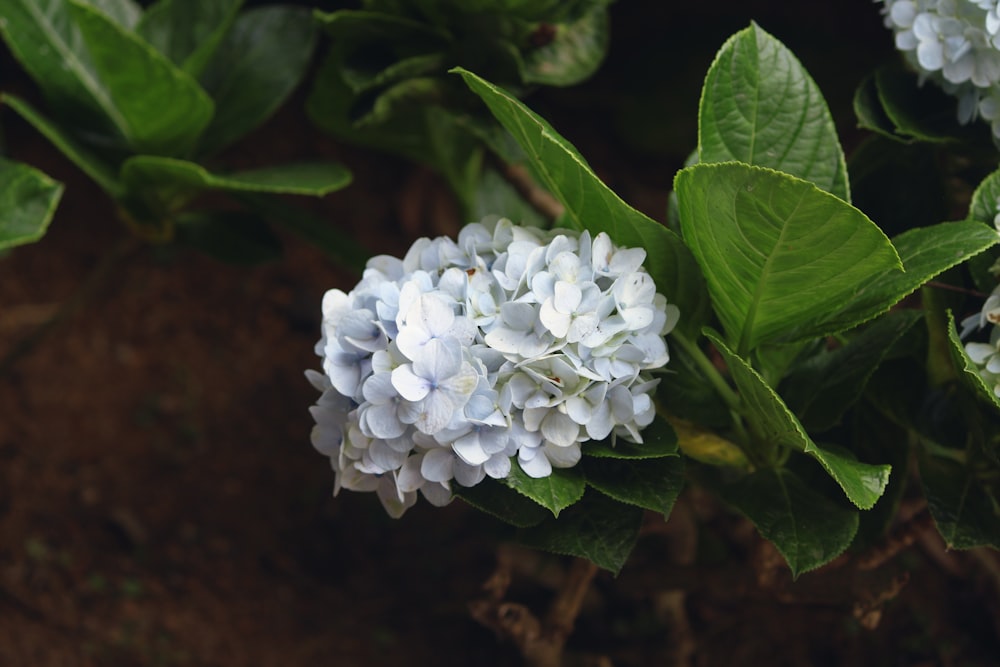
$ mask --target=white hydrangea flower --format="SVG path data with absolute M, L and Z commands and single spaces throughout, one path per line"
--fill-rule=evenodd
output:
M 964 124 L 980 116 L 990 123 L 994 137 L 1000 140 L 1000 17 L 997 0 L 882 0 L 885 25 L 894 31 L 896 46 L 920 73 L 922 80 L 931 80 L 959 99 L 958 120 Z
M 311 439 L 316 450 L 329 457 L 335 474 L 334 490 L 375 491 L 389 514 L 396 518 L 416 502 L 418 492 L 435 506 L 450 502 L 453 482 L 469 488 L 486 478 L 503 479 L 510 474 L 514 458 L 527 475 L 538 478 L 579 462 L 585 442 L 614 436 L 641 443 L 640 431 L 654 419 L 652 394 L 658 381 L 650 374 L 670 360 L 664 337 L 677 323 L 680 311 L 659 294 L 644 268 L 645 250 L 615 247 L 607 235 L 518 227 L 505 219 L 488 219 L 464 226 L 456 241 L 443 237 L 416 241 L 402 260 L 382 255 L 370 260 L 358 285 L 349 293 L 334 289 L 324 295 L 322 334 L 315 351 L 322 359 L 323 374 L 308 370 L 306 375 L 322 396 L 310 410 L 316 423 Z

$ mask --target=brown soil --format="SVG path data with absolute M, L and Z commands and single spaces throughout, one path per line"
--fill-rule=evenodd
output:
M 282 261 L 252 268 L 227 266 L 190 250 L 130 244 L 90 289 L 86 300 L 0 378 L 0 666 L 78 666 L 518 665 L 517 651 L 471 620 L 468 608 L 495 567 L 502 531 L 459 502 L 441 510 L 421 502 L 400 521 L 387 519 L 373 496 L 347 493 L 331 501 L 332 472 L 309 444 L 309 406 L 316 398 L 302 371 L 318 365 L 311 349 L 318 335 L 320 297 L 330 287 L 350 288 L 355 278 L 291 235 Z M 877 591 L 905 571 L 910 579 L 873 630 L 863 626 L 854 580 L 842 570 L 805 577 L 793 588 L 746 525 L 701 495 L 688 493 L 678 518 L 664 528 L 655 518 L 619 580 L 599 574 L 568 647 L 577 664 L 628 665 L 680 664 L 679 646 L 695 665 L 998 665 L 996 562 L 987 556 L 955 556 L 929 540 L 892 561 L 866 588 Z M 67 184 L 66 194 L 46 239 L 0 258 L 0 356 L 73 299 L 126 234 L 102 194 L 24 125 L 5 115 L 10 152 Z M 394 160 L 340 147 L 315 135 L 295 112 L 284 112 L 236 151 L 247 164 L 316 154 L 340 158 L 356 172 L 355 185 L 324 200 L 321 212 L 376 252 L 399 252 L 416 234 L 444 232 L 454 224 L 437 180 Z M 626 159 L 592 126 L 569 119 L 568 132 L 624 197 L 660 219 L 673 164 Z M 541 611 L 562 577 L 563 559 L 514 551 L 515 583 L 509 595 Z M 697 540 L 698 564 L 677 556 L 676 541 Z M 704 526 L 696 536 L 681 523 L 694 512 Z M 561 98 L 547 98 L 558 114 Z

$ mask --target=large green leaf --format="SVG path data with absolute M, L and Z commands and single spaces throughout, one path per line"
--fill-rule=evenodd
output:
M 979 373 L 981 369 L 975 365 L 966 353 L 958 332 L 953 314 L 949 310 L 948 315 L 948 339 L 952 362 L 960 374 L 960 381 L 985 403 L 1000 411 L 1000 399 Z
M 645 248 L 647 254 L 646 267 L 662 293 L 681 310 L 680 328 L 685 331 L 696 330 L 704 320 L 706 302 L 703 280 L 690 252 L 678 236 L 625 203 L 596 176 L 577 151 L 547 123 L 510 94 L 470 72 L 458 68 L 452 71 L 459 73 L 471 89 L 480 96 L 500 123 L 511 133 L 528 156 L 544 184 L 565 206 L 568 219 L 576 226 L 594 233 L 605 232 L 620 246 Z
M 798 339 L 834 332 L 829 323 L 831 314 L 841 309 L 876 275 L 901 268 L 899 259 L 889 240 L 865 215 L 842 200 L 801 179 L 769 169 L 739 163 L 698 164 L 680 171 L 675 179 L 683 235 L 705 275 L 714 308 L 729 338 L 745 353 L 768 339 L 784 338 L 796 330 Z
M 988 546 L 1000 549 L 1000 507 L 995 491 L 978 479 L 974 473 L 959 463 L 947 459 L 925 456 L 920 462 L 920 475 L 929 508 L 939 531 L 950 548 L 963 549 Z
M 508 486 L 551 511 L 554 516 L 558 517 L 561 511 L 577 502 L 582 497 L 585 486 L 584 478 L 579 470 L 574 468 L 554 468 L 549 476 L 541 478 L 533 478 L 524 473 L 519 464 L 514 461 L 509 475 L 505 480 Z
M 122 181 L 130 187 L 154 185 L 174 185 L 193 189 L 212 189 L 322 196 L 347 186 L 351 180 L 351 173 L 342 165 L 335 163 L 305 163 L 271 166 L 258 169 L 227 174 L 213 174 L 198 164 L 180 159 L 141 155 L 128 159 L 122 167 Z
M 119 196 L 122 188 L 110 166 L 101 159 L 75 141 L 60 127 L 35 110 L 31 105 L 17 97 L 4 93 L 0 98 L 6 105 L 13 109 L 47 139 L 81 170 L 111 196 Z
M 160 0 L 148 8 L 136 28 L 136 32 L 154 47 L 190 75 L 198 77 L 226 34 L 244 0 Z
M 828 314 L 825 325 L 830 332 L 842 330 L 880 314 L 942 272 L 965 261 L 1000 242 L 1000 235 L 997 231 L 978 222 L 960 221 L 941 223 L 937 225 L 910 230 L 893 238 L 893 244 L 902 260 L 905 272 L 890 269 L 880 270 L 865 284 L 858 284 L 846 305 Z M 816 328 L 806 328 L 809 333 Z
M 188 152 L 212 117 L 214 105 L 194 79 L 173 65 L 162 55 L 143 40 L 80 0 L 67 0 L 72 17 L 83 36 L 92 59 L 97 78 L 113 112 L 113 119 L 134 150 L 153 154 L 178 155 Z
M 587 484 L 612 498 L 621 502 L 657 512 L 668 518 L 674 504 L 684 485 L 684 461 L 681 457 L 673 456 L 652 460 L 641 461 L 631 460 L 617 460 L 586 458 L 583 463 Z
M 281 105 L 302 79 L 316 44 L 317 30 L 310 13 L 306 8 L 287 6 L 267 6 L 249 10 L 238 15 L 201 77 L 202 83 L 215 102 L 216 112 L 198 147 L 200 155 L 210 154 L 228 145 L 262 123 Z
M 513 526 L 524 528 L 537 525 L 550 516 L 549 512 L 543 507 L 497 480 L 487 479 L 472 487 L 455 486 L 453 490 L 456 495 L 468 504 Z
M 795 577 L 825 564 L 837 557 L 850 545 L 859 525 L 858 511 L 835 502 L 815 491 L 789 470 L 764 468 L 731 484 L 718 486 L 717 490 L 725 501 L 747 516 L 765 538 L 772 542 L 785 559 Z
M 62 193 L 63 186 L 39 171 L 26 165 L 0 158 L 0 250 L 14 246 L 34 242 L 43 236 L 51 220 Z
M 81 35 L 70 15 L 66 0 L 0 0 L 0 32 L 13 54 L 42 90 L 58 116 L 73 119 L 75 126 L 92 130 L 111 131 L 123 124 L 120 114 L 95 74 L 91 58 Z
M 850 197 L 845 160 L 829 110 L 816 84 L 792 53 L 779 41 L 756 25 L 752 25 L 734 35 L 725 43 L 710 68 L 705 81 L 699 111 L 699 155 L 701 163 L 736 161 L 773 168 L 815 183 L 820 188 L 848 201 Z
M 892 346 L 922 316 L 919 310 L 899 310 L 885 314 L 841 347 L 812 356 L 792 370 L 781 384 L 780 389 L 790 408 L 809 431 L 817 432 L 831 428 L 838 422 L 846 410 L 860 398 L 868 380 Z
M 622 504 L 600 493 L 590 492 L 576 505 L 557 520 L 551 519 L 521 533 L 519 541 L 527 545 L 560 554 L 582 557 L 615 574 L 621 570 L 633 548 L 639 533 L 643 512 L 640 508 Z
M 882 494 L 889 479 L 890 467 L 886 465 L 875 465 L 858 462 L 850 452 L 819 447 L 807 434 L 801 424 L 777 394 L 750 365 L 747 361 L 730 350 L 723 341 L 709 332 L 708 337 L 716 346 L 725 361 L 740 394 L 744 414 L 749 421 L 752 432 L 759 442 L 772 447 L 778 445 L 791 448 L 804 453 L 817 460 L 832 478 L 839 484 L 850 501 L 861 509 L 870 509 Z
M 609 38 L 609 26 L 607 7 L 609 0 L 592 0 L 575 4 L 574 13 L 554 23 L 547 21 L 536 25 L 534 35 L 552 32 L 551 42 L 533 48 L 529 46 L 523 57 L 522 79 L 527 83 L 558 86 L 566 86 L 579 83 L 594 73 L 602 61 L 607 50 Z
M 881 107 L 881 111 L 889 121 L 893 134 L 904 139 L 938 143 L 954 141 L 963 136 L 967 138 L 982 130 L 977 124 L 960 126 L 957 119 L 957 102 L 954 96 L 946 94 L 937 86 L 922 85 L 916 73 L 898 62 L 878 68 L 873 77 L 877 102 Z M 870 116 L 878 114 L 873 111 Z

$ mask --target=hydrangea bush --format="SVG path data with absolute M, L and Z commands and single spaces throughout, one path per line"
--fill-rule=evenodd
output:
M 994 291 L 1000 171 L 975 187 L 967 220 L 924 219 L 946 205 L 923 200 L 950 187 L 933 160 L 911 160 L 918 137 L 878 125 L 874 148 L 862 146 L 856 159 L 872 161 L 852 180 L 831 116 L 815 83 L 787 47 L 754 24 L 726 41 L 706 75 L 699 107 L 698 148 L 674 180 L 666 225 L 627 205 L 596 176 L 576 149 L 508 91 L 461 67 L 451 70 L 485 105 L 521 151 L 497 151 L 500 160 L 516 157 L 563 206 L 558 228 L 546 231 L 494 217 L 466 226 L 457 238 L 419 239 L 403 259 L 375 257 L 352 292 L 329 291 L 323 301 L 322 372 L 308 372 L 321 397 L 314 408 L 314 446 L 332 460 L 336 489 L 375 490 L 390 514 L 399 517 L 420 493 L 437 506 L 456 496 L 518 528 L 523 543 L 583 557 L 615 573 L 623 566 L 638 537 L 645 510 L 668 516 L 687 480 L 706 487 L 748 518 L 785 558 L 794 576 L 826 564 L 852 546 L 863 550 L 891 527 L 896 507 L 913 484 L 919 484 L 941 534 L 952 548 L 1000 544 L 1000 522 L 980 519 L 996 515 L 1000 398 L 993 390 L 1000 360 L 997 343 L 962 342 L 954 320 L 983 302 L 957 295 Z M 987 115 L 985 82 L 994 80 L 993 62 L 982 42 L 993 34 L 995 6 L 899 1 L 886 7 L 905 47 L 948 85 L 963 86 L 980 113 Z M 907 96 L 897 81 L 877 78 L 862 85 L 856 103 L 861 122 L 902 119 Z M 917 197 L 920 216 L 898 216 L 883 226 L 864 212 Z M 918 182 L 946 181 L 916 190 L 910 175 L 930 165 Z M 885 167 L 906 169 L 907 178 L 884 178 Z M 995 316 L 997 293 L 986 303 L 985 320 Z M 909 461 L 918 461 L 919 479 L 911 479 Z M 967 429 L 950 428 L 959 413 Z M 982 19 L 982 35 L 967 26 Z
M 679 310 L 661 295 L 642 266 L 645 250 L 617 248 L 607 235 L 561 229 L 545 232 L 497 218 L 464 226 L 456 242 L 446 237 L 418 240 L 402 260 L 384 255 L 370 260 L 360 283 L 349 293 L 331 289 L 323 299 L 323 335 L 315 350 L 323 360 L 323 375 L 311 370 L 309 379 L 324 394 L 311 410 L 317 423 L 312 438 L 317 449 L 331 458 L 338 490 L 376 491 L 389 514 L 398 516 L 415 502 L 417 490 L 434 505 L 450 502 L 452 482 L 470 488 L 487 477 L 507 478 L 514 460 L 530 478 L 548 477 L 554 469 L 576 466 L 587 441 L 620 437 L 641 444 L 641 430 L 654 419 L 652 393 L 658 381 L 650 374 L 669 360 L 664 337 L 676 323 Z

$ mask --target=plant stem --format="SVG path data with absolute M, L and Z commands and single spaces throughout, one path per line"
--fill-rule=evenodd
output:
M 697 345 L 680 332 L 675 330 L 672 334 L 673 339 L 689 354 L 703 374 L 729 408 L 735 413 L 740 414 L 741 404 L 739 396 L 735 393 L 712 362 Z

